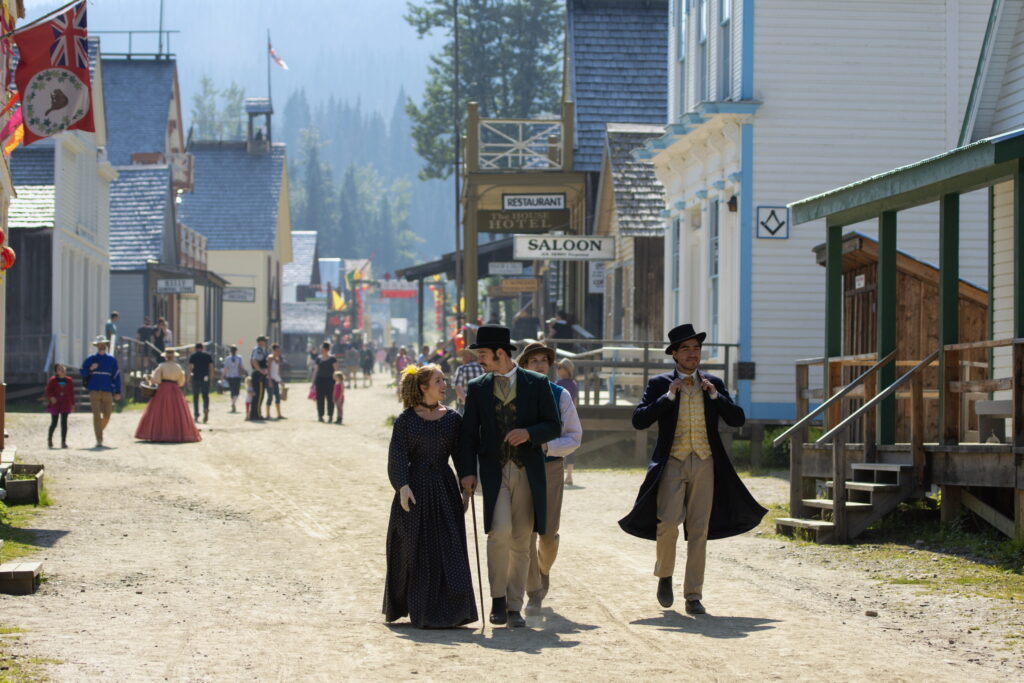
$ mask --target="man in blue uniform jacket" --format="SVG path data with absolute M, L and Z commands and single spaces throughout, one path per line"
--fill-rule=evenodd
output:
M 121 399 L 121 379 L 116 359 L 107 352 L 109 341 L 100 335 L 93 343 L 97 351 L 84 360 L 81 370 L 83 384 L 89 392 L 97 448 L 104 448 L 103 433 L 112 413 L 113 401 Z
M 705 609 L 701 603 L 707 540 L 737 535 L 755 527 L 767 511 L 757 504 L 737 475 L 719 436 L 719 418 L 732 427 L 742 426 L 746 418 L 743 409 L 732 401 L 722 380 L 698 369 L 705 332 L 697 333 L 690 323 L 671 329 L 666 354 L 673 356 L 677 366 L 673 371 L 651 378 L 631 420 L 636 429 L 645 429 L 658 422 L 658 438 L 646 476 L 631 512 L 618 523 L 629 534 L 657 541 L 655 574 L 659 579 L 657 594 L 660 605 L 668 609 L 674 602 L 672 584 L 679 524 L 683 524 L 687 542 L 687 551 L 684 587 L 687 614 L 705 614 Z

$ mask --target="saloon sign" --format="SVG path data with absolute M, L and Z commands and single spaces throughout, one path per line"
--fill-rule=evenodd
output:
M 615 238 L 607 236 L 565 236 L 539 235 L 515 235 L 513 257 L 517 260 L 592 260 L 601 261 L 614 259 Z

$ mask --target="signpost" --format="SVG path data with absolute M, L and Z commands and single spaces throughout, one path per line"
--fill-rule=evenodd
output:
M 230 302 L 253 303 L 256 301 L 256 287 L 226 287 L 223 292 L 223 302 Z
M 156 294 L 191 294 L 195 293 L 195 282 L 193 278 L 177 278 L 173 279 L 156 279 Z
M 571 213 L 568 209 L 558 210 L 532 210 L 498 211 L 481 209 L 476 211 L 478 232 L 503 233 L 507 234 L 518 233 L 545 233 L 557 230 L 568 231 L 571 227 Z
M 522 260 L 608 261 L 615 257 L 615 238 L 611 236 L 584 236 L 518 235 L 514 236 L 513 259 Z
M 488 264 L 488 274 L 492 276 L 503 275 L 523 275 L 524 265 L 522 262 L 505 262 L 493 261 Z

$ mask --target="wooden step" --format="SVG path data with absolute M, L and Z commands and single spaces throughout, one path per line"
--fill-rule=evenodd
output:
M 815 498 L 811 499 L 804 499 L 801 501 L 804 506 L 821 509 L 831 510 L 834 509 L 834 501 L 831 499 L 822 499 Z M 873 508 L 873 504 L 861 502 L 846 501 L 845 508 L 849 511 L 869 511 Z
M 868 482 L 846 481 L 846 490 L 852 490 L 874 492 L 884 493 L 893 492 L 898 492 L 901 488 L 898 484 Z M 830 480 L 825 482 L 826 487 L 834 487 L 834 481 Z
M 775 520 L 776 533 L 782 535 L 793 536 L 797 530 L 801 530 L 811 537 L 814 542 L 819 543 L 827 542 L 834 531 L 834 523 L 815 519 L 780 517 Z
M 910 464 L 903 464 L 866 462 L 864 463 L 851 463 L 850 465 L 853 470 L 878 471 L 897 472 L 910 471 L 914 466 Z

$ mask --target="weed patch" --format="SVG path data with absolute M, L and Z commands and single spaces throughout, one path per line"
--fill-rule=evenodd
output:
M 36 506 L 28 505 L 7 506 L 0 501 L 0 540 L 4 541 L 0 559 L 7 561 L 20 558 L 35 552 L 39 549 L 33 542 L 34 541 L 32 532 L 25 528 L 38 511 Z

